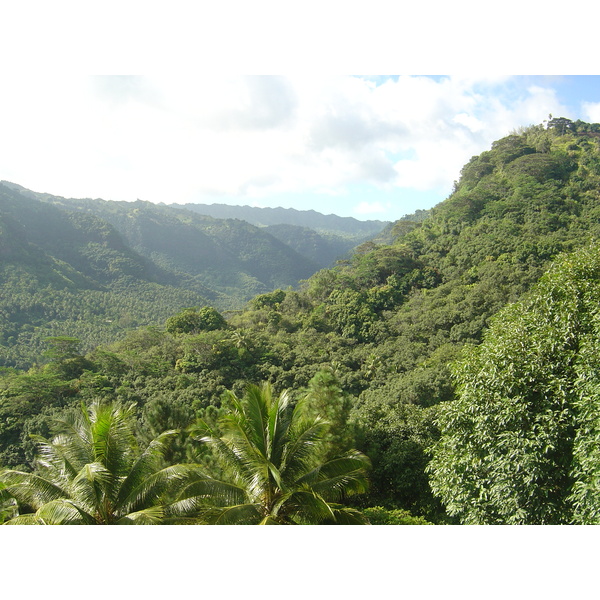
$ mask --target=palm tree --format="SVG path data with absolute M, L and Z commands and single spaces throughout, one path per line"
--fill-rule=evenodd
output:
M 57 435 L 50 441 L 38 437 L 39 453 L 34 474 L 7 469 L 0 474 L 0 480 L 5 486 L 4 492 L 15 498 L 25 513 L 11 519 L 5 524 L 152 524 L 176 521 L 182 512 L 171 508 L 172 501 L 187 484 L 199 476 L 193 465 L 176 465 L 163 468 L 162 457 L 168 442 L 178 432 L 168 431 L 153 439 L 143 451 L 137 450 L 133 430 L 135 405 L 102 404 L 95 402 L 86 410 L 83 406 L 80 412 L 66 415 L 60 422 Z
M 288 391 L 276 397 L 268 383 L 260 386 L 250 385 L 241 400 L 230 391 L 231 412 L 221 420 L 221 436 L 202 424 L 196 438 L 213 446 L 224 475 L 223 481 L 207 478 L 188 488 L 188 496 L 195 488 L 196 498 L 183 503 L 194 502 L 196 508 L 209 504 L 201 513 L 206 522 L 220 524 L 315 524 L 319 523 L 356 524 L 367 522 L 360 512 L 338 504 L 350 495 L 367 491 L 368 484 L 366 474 L 370 464 L 367 457 L 354 450 L 330 460 L 323 460 L 327 448 L 323 443 L 329 425 L 319 418 L 307 416 L 303 400 L 293 407 Z

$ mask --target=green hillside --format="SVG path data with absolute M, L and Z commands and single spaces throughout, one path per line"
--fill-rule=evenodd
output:
M 97 199 L 68 199 L 24 190 L 23 193 L 52 204 L 96 216 L 111 224 L 133 250 L 167 272 L 173 273 L 179 277 L 181 286 L 207 296 L 220 308 L 239 308 L 254 295 L 280 287 L 294 286 L 317 270 L 318 266 L 263 230 L 243 221 L 232 219 L 216 219 L 188 211 L 142 201 L 130 202 L 108 201 Z
M 86 350 L 115 339 L 132 327 L 162 323 L 169 315 L 187 305 L 204 305 L 209 301 L 195 291 L 181 290 L 174 278 L 129 248 L 117 231 L 106 222 L 92 215 L 75 213 L 24 196 L 0 184 L 0 366 L 26 366 L 38 360 L 44 348 L 43 339 L 48 336 L 62 334 L 80 337 Z
M 62 333 L 81 338 L 84 350 L 117 339 L 127 328 L 162 324 L 168 316 L 187 306 L 215 305 L 220 309 L 239 309 L 252 297 L 279 287 L 295 286 L 317 270 L 320 265 L 302 256 L 264 230 L 238 220 L 220 220 L 141 201 L 134 203 L 67 199 L 33 192 L 7 182 L 0 184 L 0 256 L 2 260 L 0 331 L 2 347 L 0 365 L 24 367 L 35 362 L 43 349 L 44 336 Z
M 353 248 L 377 235 L 392 223 L 375 220 L 362 221 L 349 217 L 340 217 L 336 215 L 324 215 L 315 211 L 265 207 L 233 206 L 222 204 L 198 204 L 190 203 L 185 205 L 173 204 L 169 206 L 186 209 L 195 213 L 222 219 L 240 219 L 259 227 L 287 245 L 320 268 L 330 267 L 338 260 L 344 258 Z
M 362 238 L 350 238 L 328 233 L 320 233 L 309 228 L 286 224 L 265 226 L 264 230 L 278 239 L 315 264 L 320 269 L 333 266 L 337 261 L 347 257 L 348 253 L 358 245 Z

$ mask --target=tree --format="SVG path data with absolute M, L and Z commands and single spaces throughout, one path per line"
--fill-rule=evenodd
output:
M 324 442 L 327 447 L 325 457 L 333 457 L 353 447 L 354 439 L 352 428 L 349 422 L 350 413 L 352 406 L 352 402 L 348 394 L 344 393 L 335 375 L 330 370 L 321 370 L 310 380 L 306 391 L 305 406 L 305 413 L 308 418 L 325 418 L 329 426 L 328 430 L 324 435 Z
M 421 515 L 432 521 L 446 522 L 445 511 L 439 500 L 433 496 L 424 470 L 430 459 L 427 449 L 440 437 L 434 423 L 439 406 L 423 407 L 411 403 L 408 398 L 408 390 L 402 386 L 403 380 L 395 381 L 396 385 L 392 384 L 379 389 L 368 390 L 361 395 L 351 415 L 357 431 L 357 447 L 371 458 L 373 466 L 370 476 L 371 484 L 368 503 L 407 510 L 416 515 Z
M 44 342 L 50 346 L 48 350 L 44 353 L 44 356 L 57 361 L 62 361 L 74 358 L 79 355 L 78 348 L 82 342 L 78 338 L 66 336 L 52 336 L 44 338 Z
M 242 399 L 230 392 L 228 396 L 232 411 L 220 421 L 221 433 L 216 433 L 207 427 L 199 429 L 199 440 L 212 445 L 225 476 L 222 481 L 202 481 L 199 485 L 199 508 L 206 501 L 208 506 L 203 513 L 208 522 L 222 524 L 315 524 L 319 523 L 356 524 L 367 522 L 359 511 L 339 505 L 347 496 L 367 491 L 367 470 L 370 462 L 365 455 L 353 450 L 330 460 L 322 461 L 325 449 L 323 441 L 328 429 L 328 424 L 319 418 L 310 418 L 305 415 L 303 399 L 293 406 L 290 394 L 286 391 L 277 397 L 268 383 L 261 386 L 250 385 Z
M 227 327 L 227 323 L 224 317 L 215 309 L 209 306 L 206 306 L 197 310 L 194 308 L 188 308 L 173 316 L 166 320 L 165 326 L 167 331 L 172 334 L 195 333 L 202 331 L 210 331 L 218 329 L 223 329 Z
M 30 473 L 6 469 L 0 476 L 6 492 L 17 500 L 22 514 L 9 520 L 7 524 L 153 524 L 176 521 L 180 514 L 171 504 L 185 485 L 197 477 L 196 469 L 190 465 L 162 466 L 162 457 L 169 440 L 176 432 L 168 431 L 161 434 L 140 451 L 136 448 L 133 432 L 134 420 L 134 405 L 102 404 L 95 402 L 89 408 L 67 414 L 58 424 L 57 435 L 49 441 L 39 437 L 39 452 L 36 472 Z
M 573 123 L 570 119 L 563 117 L 554 118 L 550 115 L 550 119 L 547 124 L 547 129 L 555 129 L 560 135 L 564 135 L 567 131 L 573 129 Z
M 263 294 L 257 296 L 250 302 L 250 306 L 255 309 L 258 310 L 265 308 L 277 309 L 286 296 L 286 291 L 279 289 L 272 292 Z
M 600 363 L 598 359 L 600 332 L 600 247 L 591 247 L 563 257 L 540 281 L 534 291 L 521 301 L 505 308 L 495 317 L 481 345 L 468 351 L 454 369 L 459 398 L 443 405 L 439 422 L 442 436 L 433 449 L 433 459 L 428 467 L 433 491 L 442 499 L 450 515 L 458 516 L 463 523 L 543 524 L 600 522 L 600 463 L 596 441 L 600 435 Z

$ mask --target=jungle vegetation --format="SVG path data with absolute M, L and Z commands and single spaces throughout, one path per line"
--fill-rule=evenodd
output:
M 174 280 L 168 286 L 142 255 L 120 246 L 115 228 L 105 228 L 97 243 L 96 271 L 73 271 L 57 255 L 42 269 L 36 244 L 23 242 L 25 233 L 9 219 L 2 220 L 3 349 L 10 357 L 8 338 L 26 334 L 18 316 L 36 314 L 35 325 L 46 333 L 25 360 L 5 360 L 0 383 L 0 464 L 7 469 L 0 492 L 0 513 L 7 519 L 36 512 L 44 506 L 11 494 L 12 477 L 43 477 L 39 450 L 53 443 L 57 423 L 97 404 L 132 408 L 130 441 L 138 455 L 165 432 L 171 432 L 153 472 L 179 465 L 198 479 L 169 492 L 155 505 L 204 522 L 324 522 L 514 524 L 596 523 L 600 516 L 600 500 L 597 479 L 598 296 L 600 288 L 600 124 L 565 121 L 520 128 L 466 163 L 450 197 L 427 213 L 396 222 L 332 267 L 319 270 L 296 286 L 275 286 L 252 296 L 243 309 L 226 310 Z M 83 310 L 93 311 L 94 273 L 112 271 L 124 275 L 138 268 L 163 310 L 160 324 L 127 326 L 121 335 L 89 336 L 82 344 Z M 308 430 L 308 422 L 314 425 L 316 453 L 296 468 L 282 458 Z M 86 293 L 72 292 L 72 309 L 54 283 L 60 278 L 66 294 L 81 272 L 87 277 Z M 324 492 L 335 476 L 346 485 L 342 494 Z M 43 293 L 44 309 L 17 308 Z M 73 223 L 98 217 L 81 210 L 69 217 Z M 36 199 L 35 210 L 55 210 L 57 206 Z M 150 295 L 131 293 L 151 306 Z M 317 486 L 300 493 L 298 482 Z M 114 310 L 107 301 L 104 319 Z M 15 257 L 15 243 L 25 252 Z M 52 317 L 57 327 L 44 329 Z

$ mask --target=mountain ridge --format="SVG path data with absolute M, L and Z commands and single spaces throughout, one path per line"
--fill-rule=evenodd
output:
M 5 344 L 1 364 L 23 366 L 41 351 L 43 336 L 64 333 L 81 338 L 86 349 L 120 335 L 128 326 L 159 325 L 170 315 L 187 306 L 213 305 L 220 310 L 238 309 L 258 294 L 297 286 L 303 280 L 348 254 L 356 240 L 294 226 L 258 227 L 240 219 L 220 219 L 186 210 L 139 200 L 135 202 L 67 198 L 31 191 L 18 184 L 4 181 L 0 185 L 0 255 L 2 259 L 4 300 L 0 302 L 0 345 Z M 87 326 L 81 316 L 88 313 L 85 303 L 97 307 Z M 24 299 L 24 281 L 26 288 L 34 290 L 31 301 Z M 18 298 L 19 309 L 10 301 L 11 294 Z M 61 312 L 55 304 L 72 307 Z M 157 300 L 156 309 L 150 304 L 154 294 Z M 23 349 L 24 355 L 15 354 L 16 347 Z M 37 290 L 46 288 L 48 292 L 45 297 Z M 162 307 L 160 296 L 168 299 Z
M 231 205 L 219 203 L 206 204 L 198 203 L 188 203 L 168 205 L 189 210 L 217 218 L 239 218 L 258 226 L 280 225 L 284 224 L 301 226 L 320 231 L 358 236 L 366 236 L 376 233 L 388 225 L 389 221 L 369 220 L 362 221 L 351 217 L 343 217 L 333 214 L 323 214 L 312 209 L 302 210 L 292 208 L 274 207 L 255 207 L 247 205 Z

